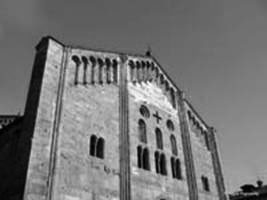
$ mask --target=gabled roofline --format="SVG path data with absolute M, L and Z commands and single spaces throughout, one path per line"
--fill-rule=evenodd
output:
M 51 39 L 63 46 L 66 47 L 68 47 L 72 49 L 78 49 L 82 50 L 93 51 L 101 53 L 107 53 L 111 54 L 124 55 L 129 56 L 142 58 L 151 59 L 156 63 L 159 68 L 164 74 L 171 83 L 173 86 L 173 87 L 177 89 L 177 91 L 179 94 L 183 92 L 172 79 L 165 70 L 155 57 L 153 55 L 149 56 L 141 54 L 125 52 L 116 51 L 99 49 L 97 48 L 89 48 L 79 45 L 66 45 L 64 44 L 60 41 L 54 38 L 53 36 L 48 35 L 44 37 L 43 37 L 41 41 L 37 46 L 44 40 Z M 210 127 L 195 109 L 189 101 L 188 99 L 184 98 L 184 100 L 195 114 L 206 127 L 208 129 L 213 128 L 211 127 Z
M 188 100 L 189 99 L 184 99 L 184 100 L 186 103 L 198 118 L 206 127 L 208 129 L 214 128 L 210 126 L 205 122 L 205 121 L 196 110 L 193 106 Z
M 19 124 L 21 121 L 22 123 L 22 121 L 24 117 L 22 116 L 17 117 L 12 123 L 11 123 L 1 129 L 0 130 L 0 136 L 6 132 L 10 129 L 11 129 L 15 126 Z

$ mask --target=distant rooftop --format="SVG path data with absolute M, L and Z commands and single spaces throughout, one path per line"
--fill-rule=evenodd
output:
M 0 129 L 1 129 L 7 126 L 13 122 L 18 118 L 21 117 L 20 114 L 16 114 L 18 115 L 0 115 Z

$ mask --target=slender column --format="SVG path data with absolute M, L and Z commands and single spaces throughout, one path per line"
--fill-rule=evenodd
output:
M 126 62 L 127 58 L 125 55 L 121 55 L 121 61 L 119 65 L 119 76 L 120 74 L 119 83 L 119 113 L 120 135 L 120 188 L 120 200 L 129 200 L 131 199 L 130 172 L 130 166 L 129 133 L 129 124 L 128 117 L 129 119 L 128 103 L 128 99 L 127 78 L 127 66 Z
M 215 130 L 214 128 L 210 128 L 208 135 L 208 139 L 209 147 L 211 152 L 213 165 L 215 176 L 216 183 L 219 197 L 220 200 L 226 200 L 225 189 L 224 182 L 221 165 L 220 163 L 220 159 L 219 155 L 216 141 Z
M 192 200 L 198 200 L 198 192 L 196 176 L 195 171 L 193 156 L 192 152 L 190 134 L 187 120 L 186 115 L 186 111 L 184 101 L 184 95 L 181 91 L 178 95 L 178 105 L 179 109 L 178 116 L 180 120 L 180 125 L 182 140 L 183 149 L 185 161 L 186 171 L 187 181 L 188 185 L 189 199 Z

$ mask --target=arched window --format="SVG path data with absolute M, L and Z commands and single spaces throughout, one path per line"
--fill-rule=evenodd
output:
M 155 131 L 156 135 L 156 140 L 157 148 L 159 149 L 163 149 L 163 142 L 162 133 L 160 129 L 158 128 L 157 127 Z
M 175 92 L 173 88 L 170 90 L 170 93 L 171 103 L 174 108 L 176 107 L 176 103 Z
M 167 175 L 166 164 L 165 154 L 164 156 L 163 152 L 160 156 L 160 173 L 163 175 Z
M 87 73 L 88 61 L 86 57 L 84 56 L 83 55 L 82 60 L 84 65 L 83 80 L 83 84 L 85 84 L 86 86 L 87 82 Z
M 137 148 L 137 162 L 138 168 L 142 168 L 142 148 L 143 147 L 139 146 Z
M 173 157 L 171 157 L 171 164 L 172 174 L 173 178 L 176 178 L 176 165 L 175 158 Z
M 147 143 L 146 129 L 146 125 L 144 121 L 145 120 L 140 119 L 138 122 L 138 124 L 139 138 L 140 142 Z
M 177 179 L 180 179 L 181 181 L 182 177 L 181 168 L 181 164 L 179 159 L 176 159 L 176 175 Z
M 97 138 L 97 136 L 93 135 L 92 135 L 90 139 L 90 155 L 96 157 L 103 159 L 104 159 L 104 153 L 105 143 L 104 139 L 100 137 L 101 138 Z
M 146 148 L 144 148 L 143 153 L 143 169 L 148 170 L 150 170 L 149 155 L 149 150 Z
M 171 144 L 172 154 L 176 155 L 177 157 L 178 153 L 176 140 L 174 135 L 171 135 L 170 138 Z
M 73 57 L 72 55 L 72 60 L 74 61 L 76 66 L 75 71 L 74 84 L 78 84 L 78 82 L 79 76 L 78 78 L 80 64 L 81 64 L 80 58 L 78 56 L 74 55 Z
M 100 58 L 97 59 L 97 60 L 99 67 L 98 80 L 99 78 L 99 84 L 103 84 L 103 67 L 104 63 L 102 59 Z
M 140 144 L 137 148 L 137 164 L 138 168 L 141 168 L 146 170 L 150 170 L 149 154 L 149 150 L 147 148 L 143 148 Z
M 166 124 L 167 128 L 171 131 L 174 131 L 174 125 L 172 121 L 171 120 L 167 120 Z
M 201 176 L 202 186 L 203 186 L 203 190 L 209 192 L 210 191 L 209 182 L 208 178 L 204 176 Z
M 95 69 L 96 61 L 95 57 L 91 56 L 90 55 L 90 59 L 89 57 L 91 64 L 92 68 L 91 66 L 91 83 L 94 84 L 95 82 Z
M 210 150 L 210 146 L 209 141 L 208 134 L 205 130 L 203 133 L 205 141 L 206 146 L 208 150 Z
M 154 155 L 155 157 L 155 163 L 156 173 L 160 173 L 159 160 L 160 160 L 159 157 L 159 153 L 157 150 Z
M 134 72 L 135 66 L 134 67 L 134 63 L 131 59 L 129 62 L 130 72 L 130 80 L 133 81 L 134 81 L 134 74 L 135 76 Z
M 146 62 L 142 60 L 141 62 L 141 66 L 142 70 L 141 71 L 142 75 L 141 79 L 143 80 L 141 81 L 146 81 L 147 74 L 146 67 Z
M 159 76 L 159 71 L 157 67 L 155 67 L 155 74 L 156 80 Z
M 140 110 L 139 108 L 140 113 L 143 117 L 148 118 L 150 117 L 150 113 L 148 108 L 144 105 L 141 105 Z
M 152 61 L 150 65 L 151 65 L 150 71 L 151 75 L 150 76 L 150 80 L 148 81 L 153 82 L 151 81 L 155 80 L 156 77 L 155 72 L 155 66 L 153 62 Z
M 96 149 L 97 149 L 96 153 L 96 157 L 101 158 L 103 159 L 104 157 L 104 150 L 105 142 L 103 138 L 99 138 L 97 142 L 97 146 Z
M 136 69 L 137 81 L 140 82 L 141 80 L 142 73 L 141 70 L 141 65 L 139 61 L 136 61 Z
M 91 156 L 95 156 L 96 154 L 96 147 L 97 137 L 94 135 L 92 135 L 90 139 L 90 154 Z
M 172 174 L 173 178 L 181 180 L 182 178 L 181 164 L 179 159 L 174 157 L 171 157 L 171 164 Z
M 160 78 L 160 84 L 162 84 L 163 86 L 164 82 L 164 77 L 161 73 Z
M 111 69 L 110 65 L 111 67 L 111 62 L 109 58 L 107 58 L 105 59 L 106 69 L 106 81 L 108 84 L 111 83 Z
M 146 70 L 147 76 L 146 77 L 146 81 L 150 81 L 151 77 L 150 67 L 151 69 L 150 62 L 148 61 L 146 61 Z
M 165 86 L 165 90 L 168 91 L 169 89 L 169 84 L 167 80 L 166 80 L 164 84 Z
M 166 162 L 165 156 L 164 153 L 159 153 L 161 152 L 156 151 L 154 155 L 155 155 L 155 163 L 156 173 L 164 175 L 167 175 Z
M 112 63 L 113 71 L 113 83 L 117 83 L 118 79 L 118 63 L 114 58 Z

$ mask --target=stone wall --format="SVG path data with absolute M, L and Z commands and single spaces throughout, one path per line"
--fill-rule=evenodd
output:
M 164 90 L 157 86 L 155 82 L 145 82 L 137 83 L 139 82 L 132 83 L 130 82 L 128 87 L 129 91 L 129 126 L 131 161 L 130 159 L 131 171 L 131 178 L 132 198 L 133 200 L 152 199 L 188 199 L 188 192 L 183 150 L 181 138 L 180 127 L 177 111 L 172 105 L 167 96 L 163 92 Z M 138 133 L 138 119 L 143 119 L 147 126 L 147 144 L 142 146 L 147 147 L 149 151 L 150 170 L 146 170 L 138 168 L 137 161 L 137 146 L 141 144 Z M 155 159 L 154 155 L 157 150 L 155 131 L 156 127 L 162 131 L 163 139 L 163 149 L 161 152 L 165 153 L 166 158 L 167 176 L 156 173 Z M 178 156 L 181 162 L 182 180 L 177 180 L 172 177 L 172 173 L 170 160 L 172 155 L 170 140 L 170 136 L 172 133 L 175 137 L 177 142 Z M 141 115 L 140 108 L 144 104 L 149 110 L 151 116 L 147 118 Z M 174 130 L 172 131 L 167 128 L 166 121 L 171 120 L 174 124 Z M 161 119 L 157 122 L 156 118 L 153 115 L 157 112 Z
M 189 130 L 190 134 L 192 150 L 194 163 L 196 174 L 197 184 L 199 199 L 219 199 L 213 165 L 212 157 L 208 142 L 209 127 L 207 127 L 194 111 L 190 107 L 187 103 L 186 105 L 187 114 L 186 113 L 189 126 Z M 201 177 L 203 176 L 208 178 L 209 188 L 210 191 L 206 191 L 204 188 Z
M 180 117 L 182 112 L 177 104 L 184 101 L 177 97 L 181 92 L 162 69 L 153 57 L 141 56 L 90 50 L 65 46 L 51 37 L 45 37 L 38 45 L 26 106 L 24 119 L 21 126 L 21 136 L 18 141 L 19 158 L 17 162 L 20 176 L 18 182 L 24 192 L 24 200 L 41 200 L 45 199 L 68 200 L 137 199 L 198 199 L 218 199 L 211 153 L 202 138 L 192 129 L 184 129 L 186 117 L 183 121 L 183 128 Z M 145 170 L 138 167 L 137 158 L 137 146 L 141 144 L 138 136 L 138 119 L 143 119 L 147 127 L 147 144 L 143 144 L 149 151 L 150 170 Z M 177 144 L 178 154 L 176 158 L 180 160 L 182 177 L 178 179 L 173 179 L 170 159 L 173 155 L 170 138 L 171 135 L 175 136 Z M 90 155 L 90 140 L 92 135 L 104 139 L 104 159 Z M 166 160 L 166 175 L 156 173 L 155 156 L 156 151 L 164 153 Z M 156 144 L 155 129 L 160 128 L 163 135 L 163 150 L 158 150 Z M 204 192 L 202 188 L 201 175 L 208 176 L 210 185 L 210 192 Z M 0 152 L 0 156 L 7 160 L 9 150 L 12 145 L 7 139 L 7 143 Z M 144 104 L 149 110 L 149 117 L 144 117 L 140 112 L 140 108 Z M 195 174 L 199 195 L 191 195 L 190 191 L 195 191 Z M 166 120 L 171 120 L 174 126 L 173 130 L 167 127 Z M 190 144 L 185 151 L 185 142 Z M 203 123 L 203 131 L 208 129 Z M 190 165 L 193 171 L 185 168 Z M 191 110 L 188 105 L 185 110 Z M 218 154 L 212 154 L 214 158 Z M 194 176 L 189 176 L 191 172 Z
M 54 192 L 54 199 L 60 200 L 75 199 L 93 200 L 100 199 L 119 199 L 119 106 L 119 93 L 118 84 L 112 81 L 108 82 L 104 81 L 100 82 L 97 78 L 94 78 L 95 82 L 88 81 L 84 82 L 80 75 L 75 82 L 75 77 L 77 66 L 73 60 L 73 56 L 86 58 L 92 56 L 105 60 L 105 57 L 110 57 L 117 58 L 113 55 L 101 54 L 85 51 L 80 51 L 74 49 L 69 56 L 66 75 L 62 105 L 61 117 L 57 153 L 58 157 L 56 165 Z M 104 138 L 105 143 L 104 154 L 104 160 L 90 155 L 90 139 L 92 135 Z

